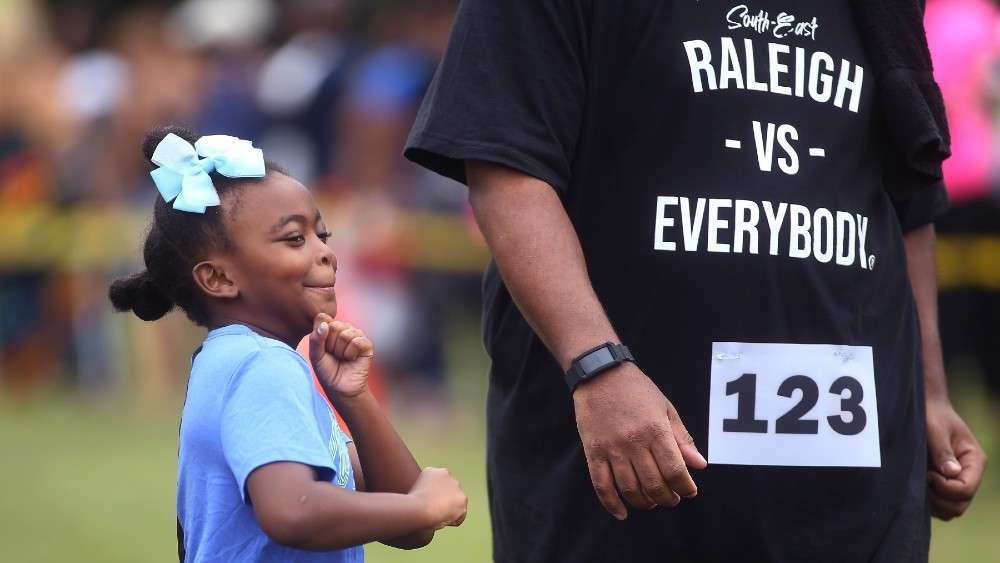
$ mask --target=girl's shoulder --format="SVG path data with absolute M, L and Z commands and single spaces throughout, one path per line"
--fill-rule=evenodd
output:
M 240 324 L 232 324 L 210 330 L 202 345 L 203 351 L 211 347 L 214 351 L 231 349 L 252 351 L 276 349 L 291 352 L 296 352 L 286 344 L 278 340 L 259 334 L 247 326 Z
M 234 376 L 249 370 L 266 369 L 278 375 L 285 373 L 293 374 L 309 373 L 309 368 L 304 358 L 296 351 L 280 341 L 260 335 L 248 327 L 234 324 L 211 330 L 194 359 L 193 371 L 197 371 L 201 365 L 214 371 L 220 367 Z

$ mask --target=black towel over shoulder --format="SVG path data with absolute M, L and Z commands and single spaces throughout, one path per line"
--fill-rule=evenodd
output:
M 906 202 L 917 192 L 942 184 L 943 179 L 941 164 L 950 154 L 950 139 L 942 95 L 933 77 L 933 69 L 923 22 L 925 1 L 921 0 L 852 0 L 852 5 L 861 36 L 875 73 L 880 109 L 892 147 L 886 170 L 886 188 L 896 201 Z

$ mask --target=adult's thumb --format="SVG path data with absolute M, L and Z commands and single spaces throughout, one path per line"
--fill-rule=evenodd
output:
M 939 472 L 946 477 L 953 478 L 957 477 L 961 472 L 961 465 L 955 456 L 951 441 L 950 433 L 947 428 L 937 425 L 930 425 L 928 428 L 928 454 L 933 469 Z

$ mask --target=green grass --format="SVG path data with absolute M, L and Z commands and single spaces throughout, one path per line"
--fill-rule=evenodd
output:
M 65 399 L 0 403 L 0 561 L 25 563 L 62 561 L 95 562 L 175 562 L 174 501 L 177 405 L 142 408 Z M 456 387 L 461 406 L 446 425 L 419 424 L 405 419 L 397 420 L 398 427 L 422 464 L 450 467 L 460 480 L 471 498 L 469 518 L 461 528 L 442 530 L 429 548 L 410 553 L 377 545 L 366 548 L 368 562 L 488 562 L 490 551 L 488 511 L 485 491 L 481 372 L 469 369 Z M 1000 562 L 1000 481 L 994 469 L 969 514 L 951 523 L 935 522 L 932 562 Z M 991 414 L 987 401 L 980 393 L 961 393 L 963 410 L 988 448 L 997 453 L 1000 418 Z M 480 358 L 457 363 L 482 368 Z
M 101 408 L 95 409 L 66 402 L 49 402 L 42 404 L 18 405 L 4 404 L 0 413 L 0 448 L 4 452 L 0 468 L 0 560 L 26 562 L 74 561 L 132 562 L 137 561 L 168 561 L 175 548 L 172 540 L 176 449 L 176 421 L 162 413 L 139 413 Z
M 60 401 L 24 405 L 0 404 L 0 561 L 25 563 L 67 561 L 114 563 L 176 561 L 174 510 L 176 450 L 176 413 L 163 409 L 141 411 Z M 482 424 L 465 421 L 442 430 L 437 425 L 399 423 L 400 430 L 423 464 L 449 466 L 469 495 L 469 516 L 462 528 L 441 530 L 431 546 L 418 552 L 405 552 L 377 545 L 367 547 L 368 562 L 423 561 L 485 561 L 489 559 L 489 526 L 485 487 Z

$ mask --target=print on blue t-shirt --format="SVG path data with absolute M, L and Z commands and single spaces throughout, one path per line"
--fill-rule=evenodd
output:
M 353 491 L 355 483 L 345 434 L 341 431 L 327 403 L 313 385 L 311 373 L 303 357 L 284 343 L 258 335 L 243 325 L 231 325 L 211 331 L 193 362 L 181 424 L 178 466 L 177 512 L 184 534 L 185 559 L 190 562 L 235 561 L 327 562 L 350 563 L 363 561 L 362 546 L 322 553 L 300 550 L 276 544 L 260 529 L 246 491 L 246 479 L 255 469 L 272 462 L 289 461 L 313 466 L 321 479 Z

